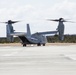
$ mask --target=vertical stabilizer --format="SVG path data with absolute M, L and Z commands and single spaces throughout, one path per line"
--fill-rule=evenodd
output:
M 27 24 L 27 36 L 31 36 L 31 33 L 29 24 Z

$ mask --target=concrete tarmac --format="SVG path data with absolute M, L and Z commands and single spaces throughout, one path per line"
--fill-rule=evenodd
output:
M 64 46 L 66 45 L 56 46 L 57 45 L 53 46 L 54 45 L 50 46 L 52 45 L 48 46 L 43 46 L 45 47 L 41 46 L 40 47 L 34 46 L 23 47 L 19 46 L 0 46 L 0 75 L 76 75 L 76 45 L 68 45 Z

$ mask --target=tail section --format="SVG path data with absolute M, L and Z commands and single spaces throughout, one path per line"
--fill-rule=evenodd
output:
M 6 30 L 7 34 L 6 32 L 7 36 L 7 40 L 11 42 L 15 41 L 14 40 L 13 36 L 10 34 L 14 32 L 13 27 L 13 26 L 8 24 L 7 26 L 6 24 Z
M 27 24 L 27 36 L 31 36 L 31 33 L 29 24 Z

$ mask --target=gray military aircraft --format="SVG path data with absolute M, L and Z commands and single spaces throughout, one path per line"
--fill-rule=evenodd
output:
M 8 22 L 2 22 L 8 24 L 6 25 L 6 29 L 7 31 L 6 32 L 7 36 L 7 40 L 9 40 L 11 42 L 15 41 L 14 40 L 13 36 L 18 36 L 20 39 L 23 46 L 26 46 L 28 44 L 37 44 L 37 46 L 41 46 L 42 44 L 44 47 L 47 42 L 47 40 L 46 35 L 49 34 L 57 34 L 58 32 L 59 36 L 59 39 L 62 40 L 64 39 L 64 26 L 63 22 L 69 22 L 67 21 L 62 18 L 58 19 L 52 20 L 54 19 L 47 19 L 50 21 L 54 21 L 59 22 L 59 24 L 57 30 L 53 31 L 39 32 L 37 32 L 33 34 L 31 34 L 30 27 L 28 23 L 27 26 L 27 32 L 26 33 L 24 32 L 15 32 L 14 28 L 13 28 L 12 24 L 19 22 L 20 21 L 14 21 L 8 20 Z

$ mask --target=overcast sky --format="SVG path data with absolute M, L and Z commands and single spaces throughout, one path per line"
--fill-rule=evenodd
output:
M 76 0 L 0 0 L 0 22 L 4 22 L 10 20 L 17 20 L 22 21 L 18 23 L 13 25 L 15 30 L 18 31 L 26 32 L 26 24 L 28 23 L 30 24 L 31 30 L 32 33 L 40 31 L 49 31 L 49 30 L 51 31 L 56 29 L 58 24 L 59 23 L 54 22 L 50 22 L 45 19 L 56 19 L 62 17 L 65 19 L 72 20 L 70 21 L 74 21 L 76 22 Z M 69 23 L 65 23 L 65 34 L 76 34 L 76 23 Z M 0 24 L 0 37 L 6 36 L 6 25 L 1 23 Z

